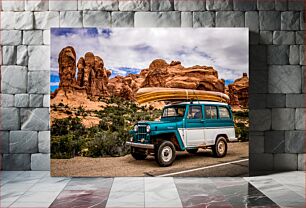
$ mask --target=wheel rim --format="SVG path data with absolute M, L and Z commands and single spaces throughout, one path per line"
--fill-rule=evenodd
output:
M 221 155 L 224 154 L 225 150 L 225 142 L 224 141 L 220 141 L 217 146 L 218 150 L 218 151 Z
M 165 162 L 169 162 L 171 160 L 172 156 L 173 152 L 172 154 L 172 149 L 168 146 L 167 146 L 163 148 L 161 154 L 162 160 Z

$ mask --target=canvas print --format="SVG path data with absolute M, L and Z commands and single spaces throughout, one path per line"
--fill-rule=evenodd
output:
M 248 28 L 51 28 L 51 82 L 50 86 L 51 106 L 51 175 L 56 176 L 242 176 L 248 175 L 248 129 L 249 125 L 248 112 L 249 84 L 248 69 Z

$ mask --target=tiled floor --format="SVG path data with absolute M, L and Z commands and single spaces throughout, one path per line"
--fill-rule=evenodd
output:
M 48 172 L 33 172 L 13 171 L 13 172 L 1 172 L 1 207 L 17 207 L 21 208 L 26 207 L 50 207 L 54 208 L 77 207 L 104 207 L 111 208 L 128 207 L 132 208 L 143 207 L 157 208 L 164 207 L 170 208 L 191 207 L 195 208 L 212 207 L 230 207 L 234 208 L 251 207 L 289 207 L 300 208 L 305 207 L 305 172 L 290 172 L 258 177 L 234 178 L 178 178 L 166 177 L 154 178 L 150 177 L 110 178 L 72 178 L 50 177 Z

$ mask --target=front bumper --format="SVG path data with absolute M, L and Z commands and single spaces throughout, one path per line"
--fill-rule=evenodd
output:
M 126 142 L 126 145 L 133 147 L 141 148 L 146 149 L 154 149 L 154 145 L 152 144 L 146 144 L 138 143 L 130 142 Z

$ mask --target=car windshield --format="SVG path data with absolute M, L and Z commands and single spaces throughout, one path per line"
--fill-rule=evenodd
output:
M 173 117 L 184 117 L 186 107 L 184 106 L 171 106 L 164 108 L 162 116 L 162 118 Z

